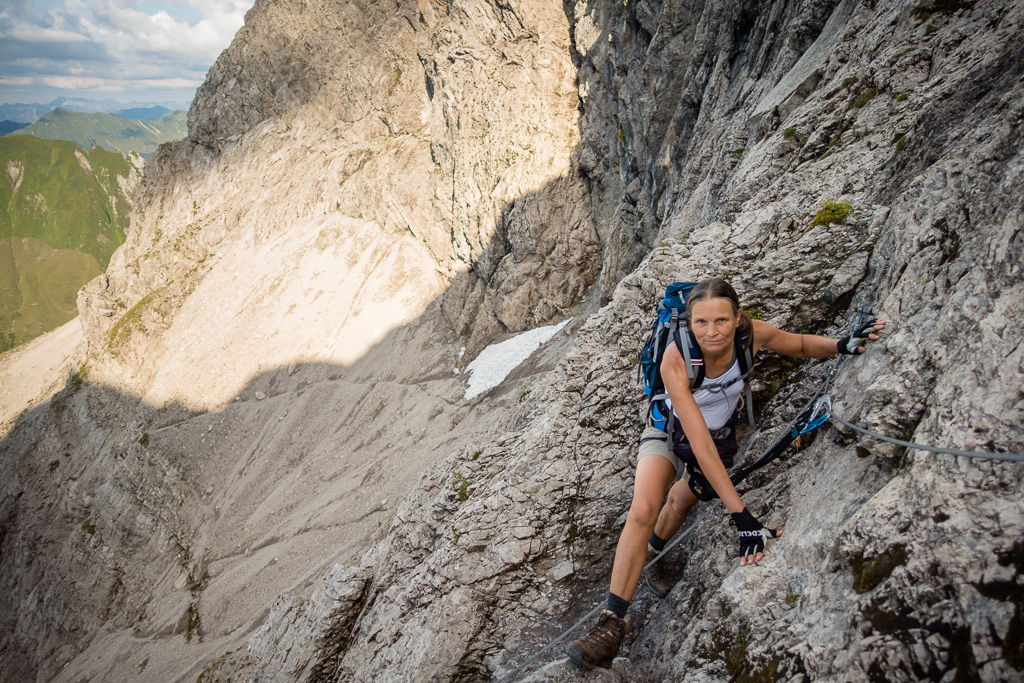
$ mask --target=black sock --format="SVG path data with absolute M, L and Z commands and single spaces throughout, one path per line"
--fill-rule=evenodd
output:
M 624 619 L 630 605 L 630 601 L 625 600 L 613 593 L 609 592 L 607 602 L 607 609 L 611 611 L 619 617 Z
M 659 553 L 663 551 L 665 546 L 667 542 L 667 539 L 663 539 L 659 537 L 656 533 L 652 532 L 649 541 L 650 545 Z

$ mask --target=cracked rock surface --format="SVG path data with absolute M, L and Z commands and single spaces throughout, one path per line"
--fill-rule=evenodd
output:
M 759 355 L 754 385 L 757 428 L 741 430 L 737 468 L 760 456 L 827 378 L 835 415 L 888 437 L 961 450 L 1024 453 L 1024 200 L 1023 6 L 1010 0 L 938 1 L 682 2 L 414 3 L 259 2 L 208 78 L 190 112 L 190 139 L 164 150 L 146 170 L 129 241 L 80 298 L 89 375 L 20 420 L 1 442 L 4 678 L 280 681 L 477 681 L 509 675 L 605 599 L 615 544 L 629 505 L 644 400 L 635 378 L 639 350 L 665 283 L 722 274 L 734 284 L 747 311 L 791 331 L 843 336 L 854 306 L 870 307 L 890 325 L 863 357 L 824 362 Z M 698 505 L 666 560 L 682 577 L 664 601 L 638 590 L 622 655 L 608 671 L 581 672 L 555 646 L 516 674 L 516 680 L 1013 681 L 1024 671 L 1024 511 L 1021 464 L 907 450 L 832 422 L 739 486 L 745 503 L 767 526 L 786 529 L 757 567 L 739 568 L 726 513 L 717 503 Z M 572 315 L 574 321 L 499 387 L 466 402 L 461 371 L 492 339 Z

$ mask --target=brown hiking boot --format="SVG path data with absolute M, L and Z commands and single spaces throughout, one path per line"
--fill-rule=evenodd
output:
M 619 617 L 609 610 L 602 610 L 597 625 L 582 639 L 572 641 L 566 650 L 569 657 L 579 664 L 589 668 L 599 667 L 604 668 L 610 668 L 617 653 L 629 628 L 628 620 Z
M 664 556 L 644 570 L 645 583 L 658 598 L 664 598 L 679 580 L 678 573 L 668 562 Z M 649 548 L 647 560 L 649 564 L 659 554 L 653 548 Z

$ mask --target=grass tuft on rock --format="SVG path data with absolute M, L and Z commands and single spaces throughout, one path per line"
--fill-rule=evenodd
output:
M 842 202 L 826 201 L 821 204 L 821 208 L 813 218 L 808 230 L 818 225 L 829 225 L 835 223 L 843 223 L 848 216 L 852 208 L 850 204 L 846 202 Z
M 875 97 L 877 93 L 875 89 L 869 87 L 862 91 L 854 100 L 853 105 L 856 108 L 862 108 Z

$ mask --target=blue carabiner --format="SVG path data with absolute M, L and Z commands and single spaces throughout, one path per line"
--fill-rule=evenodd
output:
M 830 418 L 832 406 L 830 397 L 826 395 L 817 400 L 807 423 L 800 430 L 799 434 L 806 434 L 815 430 L 825 423 Z

